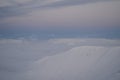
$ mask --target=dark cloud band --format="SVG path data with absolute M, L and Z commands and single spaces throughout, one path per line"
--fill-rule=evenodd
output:
M 6 0 L 8 1 L 5 1 L 9 3 L 13 5 L 5 6 L 0 7 L 0 16 L 1 20 L 3 18 L 14 16 L 18 16 L 26 14 L 32 11 L 37 9 L 50 8 L 54 8 L 61 7 L 70 6 L 83 4 L 96 2 L 103 1 L 113 1 L 111 0 L 66 0 L 56 1 L 48 4 L 42 5 L 41 5 L 44 1 L 48 1 L 46 0 L 34 0 L 23 3 L 20 3 L 14 0 Z M 119 0 L 115 0 L 117 1 Z

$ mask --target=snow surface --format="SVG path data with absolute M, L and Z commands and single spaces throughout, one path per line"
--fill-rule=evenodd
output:
M 102 39 L 83 39 L 75 38 L 51 39 L 47 40 L 27 39 L 21 38 L 19 39 L 0 39 L 0 80 L 120 80 L 120 40 Z
M 29 78 L 29 80 L 34 80 L 32 79 L 39 80 L 120 80 L 120 47 L 109 47 L 111 48 L 105 47 L 87 46 L 83 46 L 81 47 L 77 47 L 73 48 L 70 50 L 61 54 L 56 55 L 52 56 L 46 57 L 35 62 L 31 68 L 31 70 L 28 74 Z

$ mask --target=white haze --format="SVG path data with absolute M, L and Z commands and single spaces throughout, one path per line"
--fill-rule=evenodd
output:
M 22 39 L 0 39 L 0 80 L 120 80 L 120 53 L 120 40 L 100 39 L 85 39 L 73 38 L 55 39 L 43 40 L 31 39 L 33 40 L 28 39 L 24 39 L 20 38 Z

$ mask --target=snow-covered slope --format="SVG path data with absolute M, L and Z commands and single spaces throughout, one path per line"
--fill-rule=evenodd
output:
M 120 80 L 120 40 L 118 39 L 113 40 L 111 39 L 88 39 L 70 38 L 41 40 L 32 39 L 23 39 L 19 38 L 21 39 L 0 39 L 0 80 Z
M 29 71 L 27 75 L 29 79 L 30 80 L 65 80 L 120 80 L 120 47 L 108 47 L 84 46 L 80 46 L 82 47 L 77 47 L 73 48 L 70 50 L 66 52 L 52 56 L 46 57 L 37 61 L 33 64 L 31 65 L 35 65 L 31 67 L 31 71 Z

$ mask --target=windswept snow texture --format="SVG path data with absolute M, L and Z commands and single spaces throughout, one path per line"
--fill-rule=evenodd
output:
M 55 39 L 43 40 L 31 39 L 33 40 L 25 39 L 0 39 L 0 80 L 120 80 L 120 40 L 100 39 L 72 39 L 68 38 L 70 39 Z

